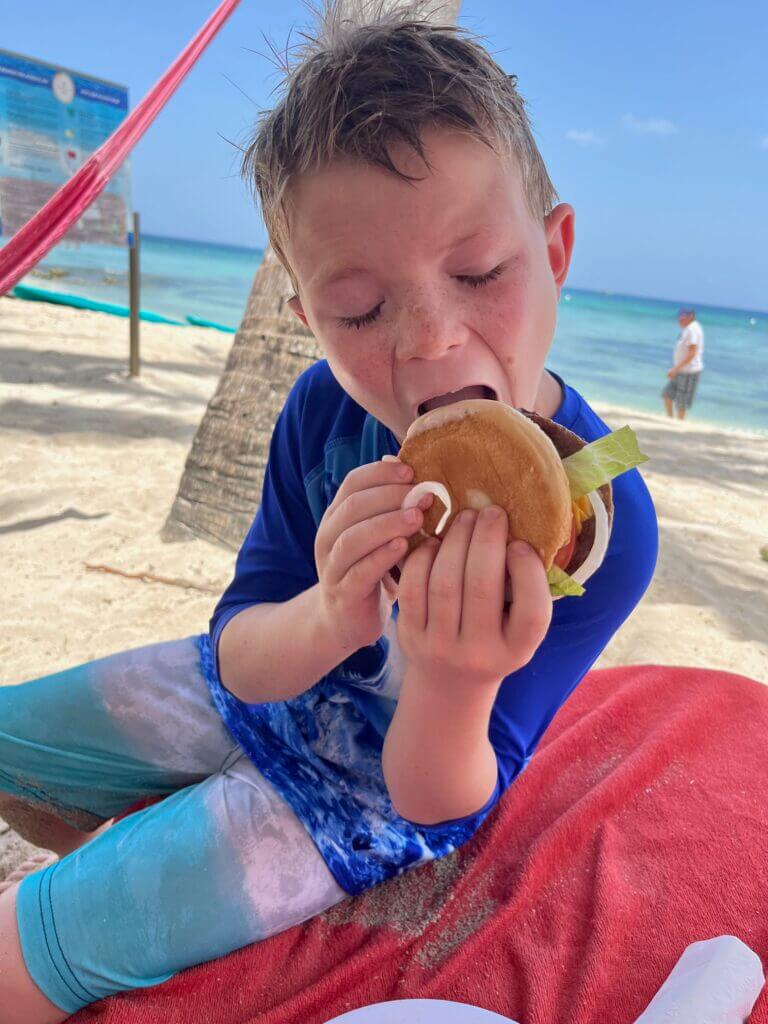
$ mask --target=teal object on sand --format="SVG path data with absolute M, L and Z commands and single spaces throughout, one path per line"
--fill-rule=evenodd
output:
M 195 316 L 191 315 L 186 315 L 186 319 L 191 325 L 215 329 L 223 332 L 235 334 L 237 329 Z
M 112 315 L 127 317 L 131 314 L 129 307 L 100 302 L 74 295 L 36 288 L 25 285 L 16 285 L 11 294 L 18 299 L 45 302 L 106 313 Z M 142 310 L 139 315 L 141 320 L 152 322 L 186 326 L 183 322 L 149 311 Z

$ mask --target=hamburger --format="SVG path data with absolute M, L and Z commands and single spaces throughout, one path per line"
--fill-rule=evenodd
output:
M 490 399 L 470 399 L 432 409 L 417 418 L 409 428 L 397 458 L 414 469 L 414 486 L 405 499 L 404 508 L 414 505 L 428 492 L 436 498 L 425 513 L 423 527 L 410 541 L 409 553 L 429 536 L 441 538 L 461 511 L 495 505 L 507 511 L 509 540 L 524 540 L 537 552 L 546 568 L 553 597 L 583 595 L 583 585 L 600 566 L 607 550 L 613 519 L 612 478 L 646 461 L 629 426 L 589 443 L 568 429 L 532 411 L 519 410 Z

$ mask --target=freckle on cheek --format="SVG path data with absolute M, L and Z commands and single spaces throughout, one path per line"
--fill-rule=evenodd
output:
M 376 353 L 370 353 L 363 359 L 358 360 L 353 363 L 348 364 L 348 372 L 359 384 L 369 386 L 375 386 L 376 382 L 380 379 L 382 374 L 381 365 L 381 357 Z

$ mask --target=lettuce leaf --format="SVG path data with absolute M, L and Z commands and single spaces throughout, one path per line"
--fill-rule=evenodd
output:
M 577 583 L 560 568 L 554 565 L 548 570 L 547 577 L 552 597 L 559 596 L 582 596 L 585 592 L 584 587 Z
M 589 493 L 623 473 L 647 461 L 648 457 L 640 451 L 636 435 L 628 425 L 586 445 L 579 451 L 562 460 L 569 481 L 571 496 L 575 499 Z

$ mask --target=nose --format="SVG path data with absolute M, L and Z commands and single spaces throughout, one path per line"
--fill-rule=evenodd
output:
M 429 297 L 422 295 L 405 309 L 398 325 L 399 331 L 397 349 L 397 357 L 403 361 L 413 359 L 435 360 L 440 358 L 447 352 L 464 344 L 466 331 L 455 311 L 451 307 L 449 299 L 437 295 Z

